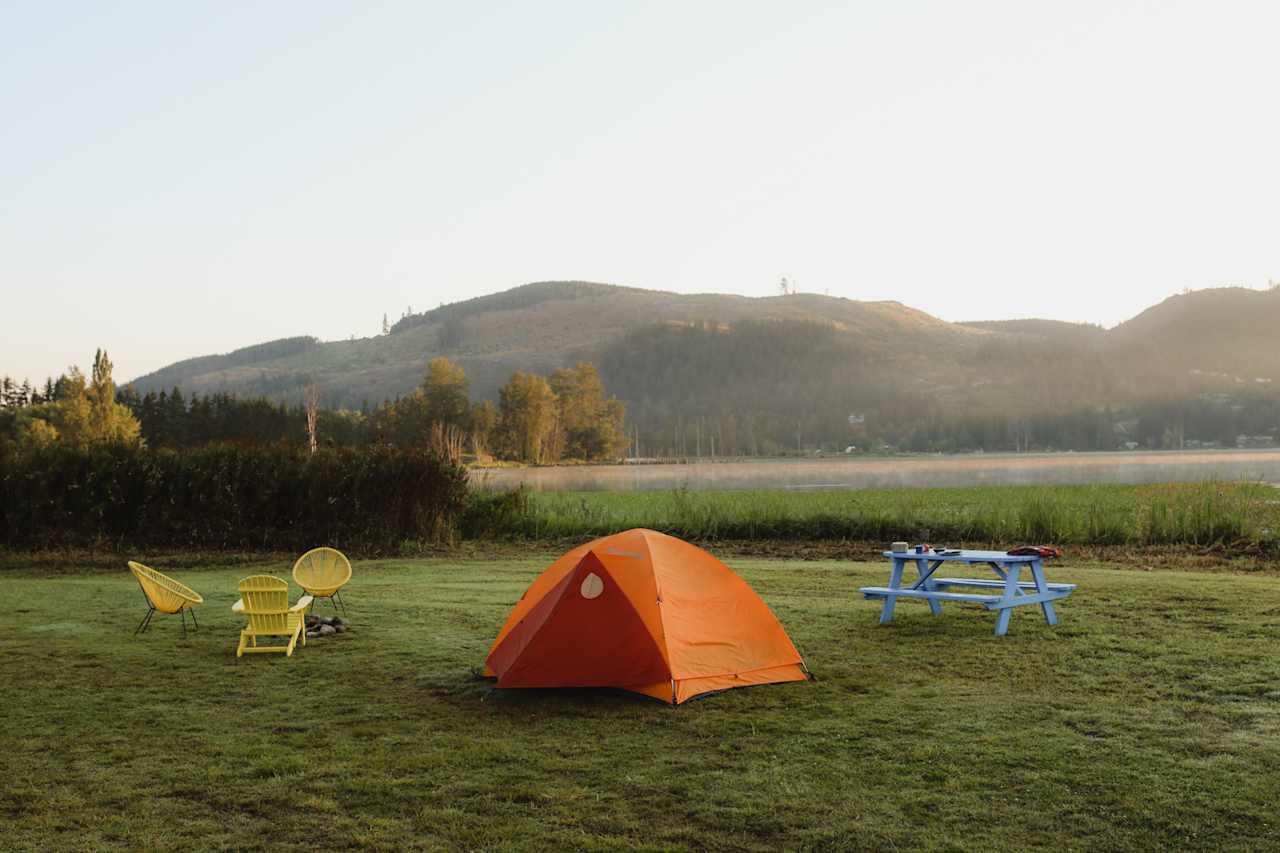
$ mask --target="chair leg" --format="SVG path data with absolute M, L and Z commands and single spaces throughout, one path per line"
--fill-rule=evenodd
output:
M 186 616 L 186 608 L 184 607 L 179 609 L 179 614 L 181 618 L 182 630 L 182 638 L 187 639 Z
M 153 607 L 149 607 L 148 611 L 144 616 L 141 622 L 135 630 L 134 634 L 135 636 L 145 631 L 149 625 L 151 618 L 155 611 Z
M 340 594 L 340 590 L 334 592 L 333 598 L 336 602 L 336 605 L 341 608 L 341 612 L 344 617 L 346 617 L 347 613 L 345 606 Z
M 199 630 L 195 611 L 191 608 L 190 613 L 193 624 L 193 630 Z

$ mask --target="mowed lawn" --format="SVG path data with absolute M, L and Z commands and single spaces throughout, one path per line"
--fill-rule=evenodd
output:
M 935 619 L 921 602 L 900 602 L 894 625 L 878 626 L 878 604 L 861 600 L 855 587 L 887 579 L 887 564 L 728 559 L 776 611 L 818 677 L 809 683 L 739 689 L 675 707 L 608 690 L 499 691 L 474 675 L 506 613 L 549 556 L 515 560 L 399 560 L 357 563 L 347 597 L 353 630 L 300 647 L 294 658 L 234 657 L 238 623 L 230 610 L 237 578 L 258 571 L 287 576 L 287 563 L 174 572 L 205 595 L 200 632 L 183 641 L 176 617 L 158 617 L 148 635 L 130 635 L 146 608 L 126 570 L 50 576 L 7 571 L 0 634 L 0 849 L 574 849 L 1280 849 L 1280 578 L 1136 571 L 1066 564 L 1050 571 L 1050 579 L 1078 582 L 1081 590 L 1058 606 L 1062 624 L 1051 630 L 1033 606 L 1016 610 L 1008 637 L 993 637 L 993 613 L 952 603 Z

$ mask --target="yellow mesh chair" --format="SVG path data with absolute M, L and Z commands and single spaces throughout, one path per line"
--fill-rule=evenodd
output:
M 248 618 L 247 626 L 241 631 L 236 656 L 240 657 L 247 653 L 283 652 L 287 656 L 291 656 L 299 639 L 305 647 L 304 613 L 312 601 L 311 596 L 304 595 L 291 608 L 288 603 L 288 585 L 286 581 L 271 576 L 260 575 L 243 578 L 237 587 L 242 598 L 232 606 L 234 612 L 242 613 Z M 258 645 L 258 638 L 281 637 L 288 639 L 285 645 Z
M 194 629 L 199 630 L 193 607 L 204 602 L 202 596 L 183 584 L 157 571 L 137 562 L 129 561 L 128 566 L 141 588 L 149 610 L 135 631 L 135 635 L 142 633 L 149 629 L 152 618 L 156 612 L 181 615 L 182 621 L 182 637 L 186 637 L 186 614 L 190 611 Z
M 341 552 L 329 547 L 319 547 L 306 552 L 295 563 L 292 570 L 293 580 L 315 599 L 327 597 L 336 608 L 341 607 L 342 613 L 346 615 L 345 606 L 340 595 L 340 590 L 352 577 L 352 569 L 349 560 Z

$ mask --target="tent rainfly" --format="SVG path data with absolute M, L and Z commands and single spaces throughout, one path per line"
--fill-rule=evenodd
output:
M 675 705 L 704 693 L 758 684 L 806 680 L 805 663 L 774 614 L 747 583 L 712 555 L 682 540 L 650 530 L 634 529 L 587 543 L 561 556 L 530 585 L 507 619 L 486 659 L 485 676 L 496 676 L 498 688 L 528 688 L 608 686 L 641 693 Z

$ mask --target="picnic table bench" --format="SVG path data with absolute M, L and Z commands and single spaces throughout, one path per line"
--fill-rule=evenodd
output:
M 883 599 L 880 624 L 891 622 L 897 598 L 913 598 L 927 600 L 933 615 L 940 615 L 945 601 L 981 604 L 985 609 L 999 611 L 994 634 L 1001 637 L 1006 634 L 1012 609 L 1018 606 L 1039 604 L 1048 625 L 1056 625 L 1058 620 L 1053 601 L 1071 595 L 1077 584 L 1047 582 L 1041 557 L 1033 555 L 1010 555 L 1004 552 L 970 550 L 946 553 L 938 552 L 925 553 L 884 551 L 882 555 L 893 560 L 888 587 L 864 586 L 859 590 L 867 600 Z M 952 578 L 935 578 L 934 573 L 946 562 L 988 565 L 999 579 Z M 903 577 L 907 563 L 914 563 L 918 574 L 915 584 L 903 587 Z M 1019 580 L 1023 566 L 1029 567 L 1032 580 Z M 989 592 L 954 592 L 953 588 L 983 589 Z

